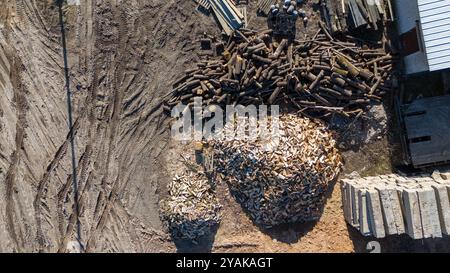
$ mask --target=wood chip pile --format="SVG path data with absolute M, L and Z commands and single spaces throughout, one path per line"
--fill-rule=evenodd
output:
M 207 178 L 202 172 L 185 171 L 182 175 L 176 176 L 168 186 L 169 193 L 169 197 L 161 202 L 161 213 L 162 219 L 168 221 L 170 230 L 174 238 L 195 240 L 209 233 L 213 227 L 219 223 L 221 219 L 221 213 L 220 215 L 221 206 L 213 191 Z
M 336 178 L 341 168 L 341 158 L 336 148 L 334 139 L 322 122 L 287 114 L 280 117 L 280 138 L 278 143 L 275 139 L 263 141 L 260 139 L 253 141 L 226 140 L 213 142 L 215 158 L 215 167 L 219 173 L 218 178 L 228 183 L 237 200 L 248 212 L 255 223 L 264 228 L 269 228 L 282 223 L 302 222 L 316 220 L 320 215 L 328 183 Z
M 188 105 L 192 104 L 194 97 L 202 97 L 205 105 L 218 104 L 222 106 L 228 104 L 277 104 L 286 103 L 305 113 L 313 112 L 325 115 L 336 113 L 349 117 L 362 114 L 369 103 L 380 100 L 384 94 L 392 90 L 392 69 L 395 58 L 383 50 L 382 43 L 368 43 L 348 35 L 344 40 L 338 40 L 330 35 L 322 22 L 321 29 L 311 39 L 301 40 L 274 39 L 271 29 L 258 32 L 246 28 L 236 32 L 226 41 L 222 42 L 224 52 L 217 52 L 216 56 L 206 56 L 204 60 L 198 62 L 194 68 L 187 70 L 185 74 L 174 82 L 171 98 L 167 100 L 164 108 L 169 111 L 172 107 L 181 102 Z M 221 44 L 218 38 L 215 44 Z

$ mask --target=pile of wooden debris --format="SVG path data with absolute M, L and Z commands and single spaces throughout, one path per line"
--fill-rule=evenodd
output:
M 326 115 L 336 113 L 348 116 L 360 116 L 371 102 L 380 102 L 383 94 L 391 91 L 393 84 L 391 72 L 395 58 L 385 51 L 383 43 L 371 43 L 349 36 L 342 40 L 333 39 L 322 22 L 320 30 L 310 39 L 290 41 L 286 39 L 278 40 L 273 37 L 271 29 L 258 32 L 247 29 L 235 30 L 226 42 L 215 39 L 216 53 L 197 63 L 195 68 L 187 70 L 185 75 L 175 81 L 170 99 L 166 101 L 164 108 L 168 110 L 179 103 L 191 105 L 195 97 L 202 97 L 205 105 L 256 104 L 286 104 L 292 106 L 305 113 L 313 112 Z
M 341 168 L 341 158 L 335 146 L 335 142 L 330 132 L 322 122 L 290 114 L 280 116 L 280 131 L 279 138 L 273 137 L 265 140 L 259 139 L 255 141 L 229 140 L 216 141 L 212 143 L 215 156 L 215 167 L 219 174 L 217 178 L 227 182 L 238 201 L 249 213 L 254 222 L 264 228 L 269 228 L 278 224 L 316 220 L 320 215 L 325 193 L 328 183 L 336 178 Z M 272 122 L 270 117 L 268 123 Z
M 162 219 L 169 223 L 169 228 L 174 238 L 195 240 L 209 233 L 213 227 L 219 223 L 221 219 L 220 211 L 221 207 L 210 184 L 208 179 L 203 172 L 185 171 L 182 175 L 176 176 L 168 186 L 169 193 L 169 197 L 160 203 Z

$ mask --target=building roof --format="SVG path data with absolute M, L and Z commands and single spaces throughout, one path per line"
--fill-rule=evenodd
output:
M 429 67 L 429 71 L 435 71 L 450 68 L 450 0 L 417 0 L 424 45 Z

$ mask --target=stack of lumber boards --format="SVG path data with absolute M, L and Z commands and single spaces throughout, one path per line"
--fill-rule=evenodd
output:
M 264 14 L 268 15 L 269 14 L 271 5 L 275 4 L 278 1 L 274 0 L 259 0 L 257 4 L 257 11 Z
M 403 176 L 395 174 L 353 179 L 342 179 L 341 184 L 345 220 L 351 225 L 356 228 L 365 236 L 373 236 L 377 238 L 383 238 L 390 235 L 408 234 L 412 239 L 435 238 L 450 234 L 450 207 L 449 203 L 450 189 L 450 174 L 433 173 L 433 175 L 409 176 Z
M 322 11 L 322 15 L 331 33 L 348 31 L 349 29 L 362 28 L 377 30 L 379 29 L 379 25 L 393 20 L 393 14 L 390 0 L 340 0 L 336 1 L 332 0 L 321 0 Z
M 237 5 L 248 5 L 248 0 L 233 0 L 233 2 Z
M 227 35 L 232 35 L 233 31 L 240 28 L 244 25 L 245 21 L 245 17 L 241 12 L 236 6 L 233 1 L 229 0 L 195 0 L 196 3 L 206 11 L 212 11 L 216 17 L 222 28 Z
M 209 10 L 211 8 L 211 4 L 210 4 L 209 0 L 194 0 L 199 6 L 206 10 Z

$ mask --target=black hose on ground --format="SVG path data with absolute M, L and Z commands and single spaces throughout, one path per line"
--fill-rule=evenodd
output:
M 69 137 L 71 149 L 72 175 L 72 181 L 74 193 L 74 212 L 76 216 L 76 239 L 82 251 L 84 252 L 84 247 L 81 240 L 81 225 L 79 220 L 78 187 L 76 168 L 76 158 L 75 151 L 74 134 L 73 121 L 72 104 L 70 86 L 69 72 L 68 63 L 66 43 L 65 31 L 62 7 L 64 0 L 56 0 L 55 3 L 58 7 L 59 15 L 59 20 L 61 29 L 62 39 L 62 43 L 64 63 L 64 67 L 66 86 L 67 97 L 68 115 Z

